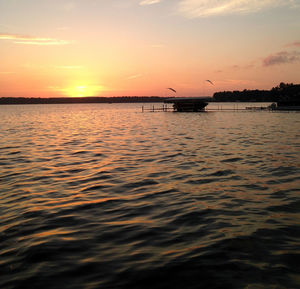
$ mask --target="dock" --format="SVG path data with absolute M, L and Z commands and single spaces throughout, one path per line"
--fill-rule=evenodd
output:
M 152 107 L 144 108 L 146 107 L 142 106 L 142 112 L 158 112 L 160 111 L 165 112 L 170 111 L 174 111 L 174 108 L 163 104 L 162 107 L 156 107 L 153 105 Z
M 230 112 L 234 111 L 239 112 L 245 111 L 246 112 L 268 111 L 272 111 L 273 110 L 268 107 L 262 107 L 264 106 L 258 107 L 239 107 L 238 105 L 234 105 L 232 108 L 224 107 L 221 105 L 216 106 L 218 107 L 208 108 L 210 107 L 205 107 L 205 108 L 198 111 L 199 112 L 215 112 L 222 111 L 226 112 L 226 111 Z M 148 107 L 142 106 L 142 112 L 175 112 L 179 111 L 175 107 L 164 104 L 163 105 L 158 107 L 154 105 L 150 107 Z

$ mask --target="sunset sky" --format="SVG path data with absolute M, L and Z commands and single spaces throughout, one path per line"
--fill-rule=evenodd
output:
M 300 83 L 300 0 L 0 0 L 0 97 L 4 97 L 117 96 L 129 95 L 136 96 L 171 96 L 173 92 L 165 88 L 172 87 L 177 90 L 177 96 L 208 96 L 217 91 L 251 89 L 270 89 L 282 82 Z M 213 85 L 205 80 L 212 80 Z

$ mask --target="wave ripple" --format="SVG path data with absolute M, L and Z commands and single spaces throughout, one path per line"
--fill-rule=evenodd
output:
M 238 112 L 193 114 L 179 113 L 137 113 L 138 107 L 132 104 L 113 105 L 80 105 L 11 106 L 6 109 L 0 108 L 0 212 L 0 287 L 5 289 L 28 288 L 243 288 L 299 288 L 300 259 L 299 248 L 300 234 L 299 197 L 300 171 L 299 114 Z

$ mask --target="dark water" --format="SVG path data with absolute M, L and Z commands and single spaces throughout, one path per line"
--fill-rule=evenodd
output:
M 140 104 L 118 105 L 52 105 L 0 106 L 0 288 L 214 288 L 300 288 L 300 228 L 300 113 L 244 112 L 169 113 L 140 113 Z

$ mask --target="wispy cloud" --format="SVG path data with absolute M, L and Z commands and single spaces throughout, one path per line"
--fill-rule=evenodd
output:
M 246 70 L 251 69 L 255 67 L 255 64 L 252 62 L 247 64 L 241 65 L 234 65 L 230 67 L 234 70 Z
M 263 66 L 267 67 L 276 65 L 294 63 L 300 61 L 300 52 L 298 51 L 282 51 L 275 54 L 270 55 L 263 59 Z
M 66 65 L 64 66 L 54 66 L 55 68 L 60 69 L 73 70 L 82 69 L 83 67 L 84 66 L 76 65 Z
M 142 6 L 156 4 L 161 2 L 163 0 L 143 0 L 142 2 L 141 0 L 139 4 Z
M 31 45 L 47 46 L 52 45 L 66 45 L 70 43 L 68 41 L 58 40 L 52 40 L 50 41 L 44 41 L 46 42 L 40 41 L 15 41 L 14 43 L 18 44 Z
M 178 5 L 178 11 L 187 17 L 192 18 L 214 16 L 214 15 L 250 13 L 256 12 L 265 9 L 283 6 L 295 7 L 297 0 L 181 0 Z
M 300 41 L 295 41 L 295 42 L 287 44 L 286 47 L 300 47 Z
M 14 41 L 12 42 L 17 44 L 34 45 L 66 45 L 72 43 L 69 41 L 51 38 L 42 38 L 29 36 L 14 34 L 1 34 L 0 32 L 0 40 L 7 40 Z
M 129 76 L 125 79 L 130 80 L 139 78 L 143 76 L 142 74 L 137 74 Z

